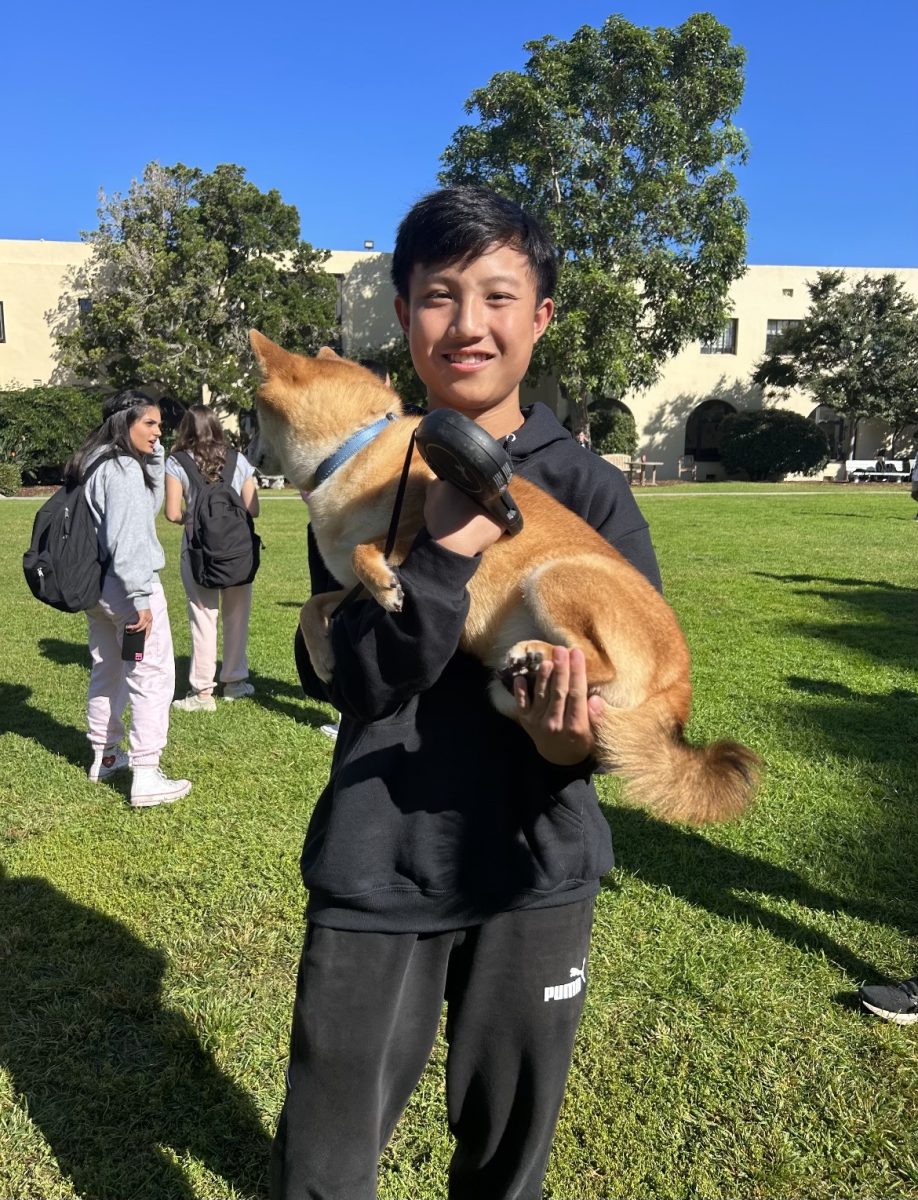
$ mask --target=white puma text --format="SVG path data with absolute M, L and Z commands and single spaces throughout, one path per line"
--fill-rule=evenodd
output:
M 549 985 L 544 988 L 543 1001 L 547 1002 L 551 1000 L 563 1000 L 572 998 L 579 994 L 586 982 L 585 969 L 586 961 L 584 957 L 581 968 L 571 967 L 569 973 L 572 981 L 559 985 Z

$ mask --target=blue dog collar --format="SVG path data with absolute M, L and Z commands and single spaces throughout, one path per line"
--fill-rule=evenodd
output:
M 389 423 L 397 419 L 397 413 L 387 413 L 384 417 L 354 434 L 334 453 L 320 463 L 315 472 L 315 486 L 320 485 L 363 447 L 376 438 Z

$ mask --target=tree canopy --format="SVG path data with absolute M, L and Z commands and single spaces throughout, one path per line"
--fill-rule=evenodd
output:
M 843 271 L 819 271 L 815 282 L 808 283 L 811 305 L 801 322 L 786 329 L 755 370 L 752 380 L 767 391 L 784 392 L 797 387 L 810 391 L 816 403 L 829 406 L 848 419 L 852 450 L 856 425 L 859 417 L 876 417 L 888 423 L 893 431 L 893 444 L 904 428 L 918 423 L 918 304 L 893 273 L 865 277 L 848 284 Z
M 251 405 L 256 378 L 249 364 L 247 330 L 253 326 L 289 348 L 311 353 L 336 337 L 337 282 L 321 268 L 329 255 L 301 240 L 297 208 L 284 203 L 276 190 L 263 192 L 245 178 L 244 168 L 224 163 L 210 173 L 180 164 L 168 168 L 151 162 L 125 195 L 102 196 L 97 230 L 82 234 L 95 251 L 86 267 L 75 274 L 59 315 L 57 338 L 62 366 L 85 380 L 116 388 L 156 382 L 184 403 L 197 401 L 207 385 L 215 401 L 231 411 Z M 84 301 L 79 318 L 74 318 L 77 297 Z
M 746 211 L 729 165 L 745 160 L 746 138 L 732 122 L 743 93 L 744 50 L 731 43 L 729 30 L 710 15 L 701 12 L 674 29 L 639 27 L 613 15 L 598 28 L 583 26 L 567 42 L 550 36 L 525 44 L 530 56 L 523 71 L 503 71 L 472 93 L 464 108 L 479 120 L 458 128 L 443 156 L 442 184 L 482 183 L 517 201 L 542 221 L 558 247 L 560 268 L 555 320 L 537 347 L 536 371 L 552 371 L 575 404 L 575 428 L 585 428 L 587 396 L 619 398 L 628 389 L 653 383 L 664 361 L 692 339 L 714 337 L 726 319 L 728 286 L 744 271 Z

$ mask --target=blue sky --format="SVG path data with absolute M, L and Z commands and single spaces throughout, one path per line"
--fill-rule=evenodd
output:
M 748 53 L 746 96 L 738 120 L 752 142 L 748 165 L 739 169 L 739 189 L 750 208 L 749 261 L 817 265 L 918 266 L 918 0 L 797 0 L 716 0 L 707 6 L 666 0 L 464 0 L 460 5 L 410 0 L 244 4 L 164 0 L 157 6 L 49 3 L 9 5 L 3 32 L 4 126 L 0 156 L 0 238 L 71 239 L 96 224 L 97 190 L 123 191 L 149 160 L 211 167 L 221 162 L 239 162 L 259 188 L 275 188 L 300 211 L 303 237 L 321 247 L 361 248 L 365 239 L 390 250 L 397 221 L 416 198 L 434 186 L 440 155 L 464 117 L 464 99 L 498 71 L 523 67 L 523 42 L 549 34 L 565 39 L 582 24 L 598 25 L 613 11 L 644 25 L 675 25 L 705 7 L 729 27 Z

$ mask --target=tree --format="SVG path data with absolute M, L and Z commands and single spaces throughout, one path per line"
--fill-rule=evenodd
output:
M 728 474 L 746 473 L 751 481 L 780 478 L 789 473 L 810 474 L 823 467 L 828 460 L 828 447 L 824 433 L 812 422 L 792 411 L 773 408 L 729 414 L 723 421 L 721 452 L 722 462 Z
M 384 364 L 389 374 L 391 386 L 405 405 L 426 408 L 427 404 L 427 395 L 426 388 L 415 371 L 407 339 L 402 333 L 385 344 L 362 352 L 359 356 L 377 360 Z
M 261 192 L 237 165 L 220 165 L 211 174 L 179 164 L 170 168 L 152 162 L 124 196 L 101 197 L 99 228 L 82 236 L 95 250 L 87 267 L 76 274 L 62 312 L 75 312 L 74 295 L 88 299 L 78 321 L 60 319 L 56 336 L 62 365 L 84 379 L 117 388 L 156 382 L 185 403 L 199 400 L 205 385 L 226 410 L 250 407 L 256 379 L 248 351 L 247 330 L 253 326 L 288 347 L 310 353 L 336 338 L 336 281 L 321 269 L 329 254 L 301 241 L 297 209 L 284 203 L 276 190 Z
M 864 277 L 849 287 L 842 271 L 820 271 L 815 282 L 808 284 L 811 306 L 799 324 L 787 328 L 753 373 L 753 381 L 767 391 L 786 392 L 795 387 L 808 389 L 816 403 L 829 406 L 845 417 L 849 425 L 850 454 L 853 458 L 857 421 L 869 415 L 885 421 L 893 428 L 893 445 L 906 427 L 918 423 L 918 304 L 893 273 Z
M 632 414 L 626 409 L 612 405 L 597 404 L 594 408 L 591 423 L 591 447 L 599 454 L 623 453 L 633 456 L 637 451 L 638 437 L 636 423 Z
M 38 386 L 0 392 L 0 462 L 6 461 L 15 464 L 27 484 L 61 483 L 64 463 L 82 444 L 90 432 L 101 423 L 102 395 L 94 390 L 75 387 Z
M 613 15 L 599 29 L 584 25 L 566 42 L 549 36 L 525 44 L 530 56 L 523 72 L 503 71 L 470 95 L 465 112 L 478 114 L 478 124 L 460 126 L 443 156 L 442 184 L 482 183 L 515 200 L 542 220 L 558 248 L 560 268 L 555 320 L 537 347 L 536 372 L 552 371 L 574 406 L 574 430 L 587 429 L 589 395 L 621 397 L 628 388 L 647 386 L 657 378 L 663 362 L 689 340 L 714 337 L 726 319 L 728 285 L 744 271 L 746 210 L 727 164 L 745 161 L 746 137 L 731 123 L 743 92 L 744 50 L 730 43 L 729 31 L 709 14 L 694 14 L 676 29 L 638 27 Z

